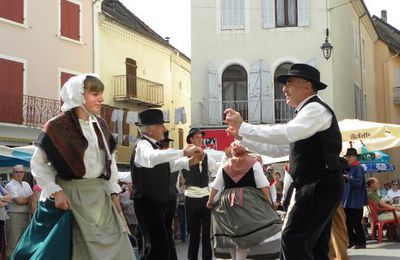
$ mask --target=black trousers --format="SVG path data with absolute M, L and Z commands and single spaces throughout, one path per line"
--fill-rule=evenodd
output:
M 210 232 L 211 210 L 206 207 L 206 204 L 208 200 L 208 196 L 200 198 L 192 198 L 185 196 L 185 205 L 186 211 L 187 227 L 189 236 L 188 260 L 198 260 L 198 255 L 200 240 L 200 232 L 201 230 L 202 246 L 202 260 L 212 260 L 212 253 L 210 239 Z
M 167 230 L 166 223 L 166 209 L 167 205 L 140 198 L 141 199 L 134 199 L 134 206 L 139 225 L 143 238 L 143 247 L 141 251 L 141 260 L 176 260 L 171 255 L 170 245 L 171 245 L 170 237 Z
M 341 174 L 332 174 L 325 177 L 311 184 L 307 184 L 296 190 L 295 197 L 296 201 L 288 216 L 287 224 L 282 233 L 282 242 L 280 259 L 289 260 L 311 260 L 315 259 L 322 260 L 328 260 L 330 234 L 332 222 L 332 217 L 342 198 L 344 181 Z
M 349 241 L 349 245 L 366 245 L 366 240 L 364 231 L 361 223 L 363 214 L 363 209 L 344 208 L 344 210 L 346 214 L 346 222 Z
M 174 240 L 173 238 L 174 234 L 172 227 L 173 222 L 176 211 L 176 205 L 177 207 L 176 199 L 176 197 L 174 200 L 170 200 L 168 203 L 166 210 L 166 216 L 165 221 L 170 244 L 169 243 L 170 253 L 170 260 L 177 260 L 177 255 Z

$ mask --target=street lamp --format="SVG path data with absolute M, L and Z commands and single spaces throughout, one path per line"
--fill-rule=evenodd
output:
M 322 49 L 324 58 L 327 60 L 330 58 L 332 49 L 333 49 L 333 46 L 329 43 L 328 38 L 329 34 L 329 30 L 327 27 L 326 31 L 326 35 L 325 42 L 322 44 L 321 49 Z

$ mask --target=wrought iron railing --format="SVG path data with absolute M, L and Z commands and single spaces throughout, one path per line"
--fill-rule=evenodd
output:
M 36 127 L 40 127 L 44 125 L 48 120 L 60 113 L 60 108 L 61 104 L 60 100 L 49 99 L 35 96 L 23 95 L 23 124 L 29 126 Z
M 393 90 L 394 91 L 393 96 L 394 94 L 393 98 L 393 101 L 395 105 L 400 105 L 400 86 L 398 87 L 394 87 Z
M 159 83 L 151 81 L 137 77 L 136 80 L 136 95 L 131 97 L 128 93 L 128 88 L 126 79 L 126 75 L 118 75 L 113 77 L 114 89 L 114 99 L 119 100 L 123 99 L 123 100 L 132 98 L 136 100 L 151 104 L 158 105 L 163 105 L 164 101 L 164 94 L 163 85 Z
M 12 91 L 0 91 L 0 123 L 7 123 L 11 124 L 24 125 L 34 127 L 41 127 L 50 119 L 56 115 L 60 113 L 60 100 L 56 100 L 28 95 L 23 95 L 16 93 Z
M 201 118 L 198 123 L 202 125 L 222 125 L 224 116 L 223 111 L 227 108 L 232 108 L 239 112 L 242 116 L 245 122 L 252 121 L 252 123 L 285 123 L 291 120 L 294 116 L 294 108 L 289 107 L 286 103 L 286 99 L 279 99 L 272 101 L 268 102 L 264 101 L 261 102 L 262 104 L 258 111 L 259 115 L 251 116 L 250 114 L 256 105 L 259 101 L 254 101 L 256 103 L 252 104 L 253 101 L 232 101 L 208 102 L 200 102 L 198 107 L 201 112 Z M 264 113 L 263 109 L 273 110 L 275 114 L 271 114 L 271 118 L 268 122 L 264 122 L 262 118 Z M 268 107 L 267 103 L 272 104 Z M 197 106 L 194 104 L 194 110 Z M 257 121 L 253 120 L 258 117 Z

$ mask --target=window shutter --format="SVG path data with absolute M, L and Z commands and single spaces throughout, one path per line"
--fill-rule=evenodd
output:
M 358 63 L 359 59 L 359 54 L 358 37 L 358 29 L 356 25 L 354 23 L 353 28 L 353 45 L 354 55 L 354 59 L 355 63 Z
M 61 72 L 60 80 L 61 86 L 60 85 L 61 89 L 68 80 L 70 78 L 73 76 L 77 76 L 76 75 L 64 72 Z
M 249 81 L 248 92 L 248 122 L 251 123 L 259 123 L 261 119 L 261 114 L 260 116 L 261 108 L 261 76 L 262 78 L 261 71 L 261 60 L 258 60 L 250 65 Z
M 274 104 L 273 87 L 273 83 L 271 77 L 271 71 L 269 66 L 264 60 L 260 60 L 260 72 L 261 76 L 260 80 L 261 92 L 261 117 L 262 122 L 267 123 L 274 123 Z
M 400 89 L 400 68 L 397 68 L 396 71 L 396 87 L 399 87 Z
M 221 96 L 221 92 L 218 75 L 217 67 L 212 62 L 208 62 L 208 69 L 209 91 L 209 107 L 208 105 L 209 111 L 208 110 L 209 118 L 209 123 L 212 124 L 221 124 L 222 122 Z
M 23 24 L 24 22 L 24 0 L 1 0 L 0 3 L 0 17 Z
M 361 91 L 360 87 L 356 85 L 354 86 L 355 104 L 355 117 L 358 119 L 362 119 L 362 102 L 361 97 L 362 99 Z
M 23 82 L 24 64 L 22 63 L 4 59 L 0 59 L 0 122 L 19 124 L 22 124 L 23 120 Z
M 78 41 L 80 40 L 80 6 L 66 0 L 62 0 L 61 3 L 61 35 Z
M 274 28 L 275 26 L 275 1 L 273 0 L 262 0 L 262 16 L 263 28 Z
M 129 124 L 127 121 L 128 111 L 126 110 L 124 110 L 123 125 L 123 140 L 122 144 L 126 146 L 130 145 L 129 144 L 130 125 Z
M 298 3 L 298 26 L 301 27 L 310 26 L 310 0 L 298 0 L 297 5 Z

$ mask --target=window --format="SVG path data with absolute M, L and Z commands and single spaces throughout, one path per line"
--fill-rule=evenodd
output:
M 23 120 L 23 92 L 24 64 L 20 62 L 0 58 L 0 122 L 18 124 L 22 124 Z
M 292 27 L 297 26 L 297 0 L 275 0 L 276 22 L 276 27 Z
M 0 17 L 9 20 L 19 23 L 23 24 L 24 22 L 24 0 L 1 0 L 0 3 Z
M 65 0 L 61 0 L 61 23 L 60 32 L 61 36 L 78 41 L 80 41 L 80 14 L 81 10 L 80 4 L 75 3 L 71 1 Z
M 221 29 L 223 30 L 238 29 L 245 29 L 245 0 L 220 0 L 221 6 Z
M 70 77 L 75 76 L 77 75 L 75 75 L 70 73 L 62 72 L 61 73 L 60 77 L 61 89 L 66 82 L 67 82 Z
M 247 78 L 247 73 L 244 68 L 238 65 L 231 65 L 223 71 L 222 80 L 222 103 L 223 111 L 227 108 L 233 108 L 240 113 L 245 121 L 247 121 L 248 115 L 248 107 Z
M 286 99 L 283 92 L 283 84 L 277 81 L 276 78 L 280 75 L 287 74 L 292 63 L 283 63 L 276 69 L 274 77 L 275 80 L 274 85 L 274 98 L 275 102 L 274 106 L 275 110 L 275 123 L 285 123 L 291 120 L 294 116 L 294 108 L 288 106 L 286 102 Z

